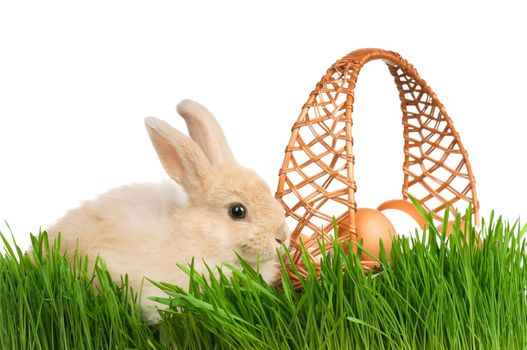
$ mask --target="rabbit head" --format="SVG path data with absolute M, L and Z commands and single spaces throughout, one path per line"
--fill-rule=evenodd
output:
M 177 111 L 184 119 L 189 130 L 190 138 L 163 121 L 152 117 L 146 118 L 145 123 L 151 140 L 161 162 L 170 178 L 182 186 L 187 194 L 189 203 L 187 208 L 185 221 L 194 221 L 196 228 L 207 224 L 212 228 L 209 233 L 199 229 L 197 234 L 203 235 L 204 243 L 213 249 L 230 250 L 229 252 L 218 252 L 210 251 L 209 254 L 229 254 L 235 258 L 233 250 L 255 266 L 259 262 L 260 271 L 266 280 L 273 280 L 277 274 L 277 257 L 276 250 L 289 240 L 290 231 L 285 223 L 284 209 L 272 195 L 270 188 L 254 171 L 241 166 L 236 162 L 222 130 L 215 118 L 207 109 L 194 101 L 184 100 L 178 104 Z

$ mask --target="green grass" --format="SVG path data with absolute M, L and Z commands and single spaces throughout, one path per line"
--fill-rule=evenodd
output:
M 45 233 L 36 238 L 32 237 L 34 251 L 32 256 L 21 251 L 19 247 L 10 245 L 6 238 L 0 232 L 6 251 L 4 256 L 0 255 L 0 349 L 125 349 L 129 348 L 146 349 L 158 349 L 159 345 L 154 336 L 155 330 L 141 321 L 140 312 L 135 303 L 136 298 L 124 278 L 119 287 L 111 281 L 102 261 L 97 261 L 93 273 L 89 275 L 87 260 L 75 255 L 73 267 L 60 252 L 60 239 L 50 246 Z M 93 289 L 94 274 L 99 282 L 98 293 Z
M 191 277 L 190 285 L 182 287 L 159 283 L 168 296 L 157 300 L 170 308 L 161 312 L 162 320 L 159 326 L 150 327 L 141 322 L 137 306 L 127 297 L 133 294 L 126 285 L 126 278 L 120 288 L 112 282 L 100 261 L 94 270 L 102 282 L 100 295 L 94 292 L 85 260 L 77 256 L 75 268 L 70 267 L 59 252 L 58 243 L 49 248 L 44 234 L 34 241 L 34 262 L 17 248 L 8 247 L 7 255 L 0 257 L 0 349 L 48 349 L 160 348 L 176 343 L 180 349 L 408 349 L 527 349 L 527 295 L 526 244 L 523 238 L 527 228 L 517 222 L 511 225 L 491 215 L 481 228 L 482 244 L 478 243 L 476 233 L 469 220 L 462 228 L 459 219 L 450 238 L 433 229 L 411 238 L 398 238 L 393 241 L 390 262 L 381 254 L 379 270 L 364 274 L 357 254 L 346 255 L 342 248 L 324 254 L 321 262 L 321 280 L 312 273 L 303 280 L 303 292 L 295 292 L 286 274 L 282 275 L 283 288 L 270 287 L 243 260 L 241 270 L 229 266 L 232 276 L 228 277 L 220 270 L 212 269 L 205 275 L 198 274 L 191 265 L 183 267 Z M 313 272 L 314 265 L 306 261 Z

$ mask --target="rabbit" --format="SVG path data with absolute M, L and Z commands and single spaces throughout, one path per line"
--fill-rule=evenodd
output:
M 183 134 L 162 120 L 152 117 L 145 118 L 146 129 L 161 163 L 171 180 L 156 184 L 134 184 L 110 190 L 97 198 L 83 203 L 79 207 L 68 212 L 46 231 L 52 240 L 61 232 L 62 240 L 68 242 L 66 250 L 73 252 L 77 241 L 80 252 L 92 259 L 99 255 L 103 258 L 112 277 L 117 281 L 123 274 L 128 274 L 130 285 L 137 291 L 142 287 L 142 313 L 147 321 L 153 323 L 160 319 L 154 303 L 148 296 L 162 296 L 162 292 L 143 277 L 187 287 L 189 277 L 175 265 L 188 264 L 193 258 L 196 270 L 205 272 L 206 264 L 211 267 L 228 263 L 239 267 L 237 253 L 255 267 L 266 281 L 273 283 L 279 277 L 279 262 L 277 250 L 289 241 L 290 231 L 286 225 L 284 209 L 272 195 L 270 188 L 255 172 L 240 165 L 236 162 L 222 130 L 215 118 L 205 107 L 191 100 L 183 100 L 177 106 L 177 111 L 185 120 L 190 137 Z

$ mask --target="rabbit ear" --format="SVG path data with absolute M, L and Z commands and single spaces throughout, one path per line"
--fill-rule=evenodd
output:
M 223 132 L 219 124 L 210 111 L 203 106 L 196 102 L 191 100 L 183 100 L 176 107 L 177 111 L 185 120 L 191 138 L 200 146 L 212 165 L 225 165 L 235 163 L 234 157 Z
M 210 164 L 200 148 L 195 142 L 185 135 L 181 133 L 167 123 L 159 119 L 153 117 L 145 118 L 145 125 L 154 147 L 163 166 L 170 177 L 185 188 L 190 193 L 203 192 L 212 180 L 212 173 Z

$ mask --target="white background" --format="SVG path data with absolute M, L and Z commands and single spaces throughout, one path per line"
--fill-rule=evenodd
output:
M 143 117 L 152 115 L 164 118 L 183 130 L 183 124 L 173 109 L 178 100 L 191 97 L 207 106 L 219 119 L 239 162 L 258 171 L 275 191 L 279 169 L 292 126 L 312 89 L 331 64 L 348 52 L 363 47 L 377 47 L 398 51 L 417 68 L 447 108 L 470 156 L 484 217 L 493 209 L 512 220 L 526 214 L 525 155 L 527 72 L 525 61 L 527 24 L 521 3 L 445 2 L 425 5 L 421 2 L 372 1 L 342 2 L 275 1 L 249 2 L 151 1 L 27 2 L 0 2 L 0 219 L 7 220 L 21 245 L 26 247 L 28 234 L 57 220 L 66 210 L 110 188 L 132 182 L 155 181 L 166 178 L 144 130 Z M 354 134 L 356 139 L 358 196 L 360 206 L 377 206 L 381 201 L 400 197 L 402 156 L 401 115 L 393 80 L 381 62 L 369 64 L 361 73 L 357 90 Z M 7 232 L 5 225 L 1 224 L 0 231 Z

